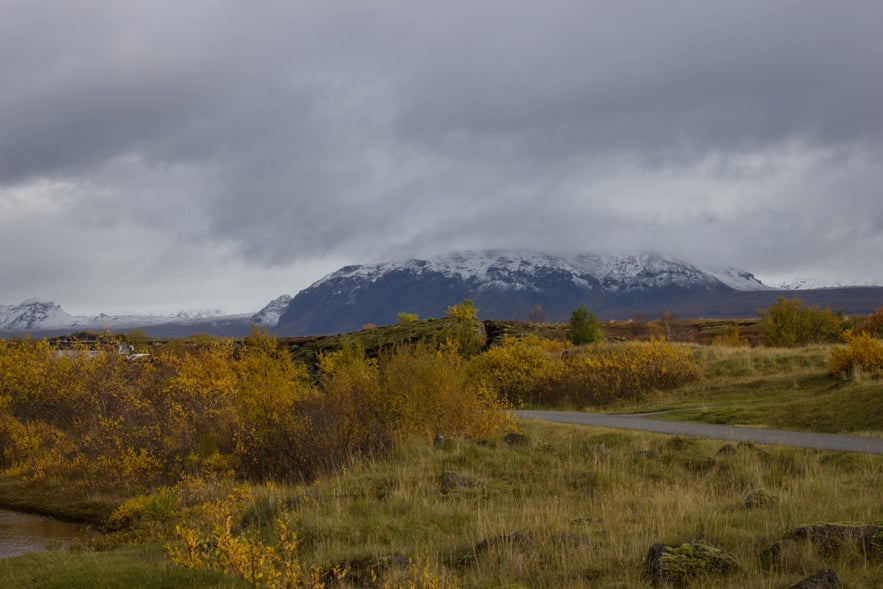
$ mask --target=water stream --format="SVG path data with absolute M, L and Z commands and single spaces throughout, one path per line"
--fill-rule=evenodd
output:
M 5 558 L 45 550 L 50 547 L 65 546 L 70 544 L 73 539 L 84 534 L 87 529 L 83 525 L 60 521 L 51 518 L 26 514 L 0 509 L 0 558 Z

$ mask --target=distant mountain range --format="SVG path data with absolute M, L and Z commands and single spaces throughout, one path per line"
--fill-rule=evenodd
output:
M 153 337 L 180 337 L 197 333 L 207 333 L 216 335 L 239 336 L 246 334 L 253 323 L 265 329 L 275 328 L 279 318 L 291 301 L 291 295 L 282 295 L 254 314 L 224 315 L 217 311 L 184 311 L 171 315 L 111 315 L 103 313 L 92 317 L 70 315 L 59 305 L 51 301 L 32 299 L 17 305 L 0 305 L 0 335 L 6 336 L 30 333 L 37 335 L 55 335 L 81 331 L 101 331 L 106 329 L 115 332 L 123 332 L 141 328 Z
M 471 298 L 483 319 L 527 319 L 531 309 L 539 305 L 549 321 L 565 321 L 576 307 L 582 304 L 603 319 L 655 318 L 668 311 L 683 317 L 751 317 L 790 291 L 763 284 L 749 272 L 731 267 L 709 268 L 653 253 L 615 256 L 590 253 L 567 256 L 540 253 L 491 250 L 343 267 L 293 296 L 283 295 L 253 314 L 223 316 L 215 314 L 179 314 L 172 316 L 121 316 L 71 317 L 56 303 L 32 300 L 18 305 L 0 306 L 0 334 L 50 335 L 82 330 L 126 331 L 138 328 L 155 337 L 177 337 L 198 333 L 234 336 L 245 335 L 253 324 L 285 336 L 326 334 L 358 330 L 370 323 L 379 325 L 395 323 L 400 312 L 416 313 L 421 317 L 441 317 L 449 306 Z M 799 296 L 808 303 L 854 314 L 867 314 L 883 305 L 883 287 L 808 288 L 809 281 L 798 281 L 790 287 L 800 289 Z

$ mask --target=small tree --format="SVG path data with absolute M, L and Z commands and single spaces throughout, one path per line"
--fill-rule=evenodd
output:
M 471 320 L 477 318 L 477 309 L 470 299 L 465 299 L 461 304 L 457 305 L 449 306 L 446 312 L 446 316 L 451 318 L 463 320 Z
M 829 309 L 809 308 L 798 298 L 786 299 L 780 296 L 770 308 L 759 311 L 761 321 L 759 326 L 764 338 L 764 343 L 769 346 L 792 347 L 818 343 L 827 343 L 841 341 L 845 327 L 845 319 L 842 313 L 835 314 Z
M 863 334 L 867 334 L 873 337 L 883 338 L 883 306 L 866 318 L 859 321 L 857 332 Z
M 567 339 L 576 345 L 580 345 L 600 341 L 602 336 L 598 319 L 594 312 L 590 313 L 584 306 L 580 305 L 571 315 L 570 326 L 566 333 Z
M 540 304 L 536 304 L 533 308 L 529 309 L 528 316 L 529 321 L 536 323 L 545 323 L 548 319 L 549 314 Z
M 481 350 L 486 342 L 486 334 L 483 323 L 477 320 L 477 309 L 470 300 L 466 299 L 461 304 L 448 307 L 446 316 L 455 320 L 438 334 L 438 344 L 448 350 L 455 351 L 461 355 L 468 357 L 477 353 Z

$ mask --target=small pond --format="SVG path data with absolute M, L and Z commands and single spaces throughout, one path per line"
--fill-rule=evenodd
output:
M 0 509 L 0 558 L 5 558 L 45 550 L 49 547 L 53 547 L 69 545 L 73 539 L 84 534 L 87 530 L 83 525 L 65 522 L 49 518 Z

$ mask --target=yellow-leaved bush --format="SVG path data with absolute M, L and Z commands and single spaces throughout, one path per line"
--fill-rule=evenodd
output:
M 602 404 L 617 399 L 632 398 L 652 390 L 670 390 L 701 377 L 699 366 L 688 349 L 662 340 L 616 344 L 596 344 L 562 352 L 560 347 L 531 336 L 507 341 L 472 360 L 471 369 L 476 378 L 484 381 L 512 403 L 536 405 L 583 405 Z
M 6 474 L 38 481 L 62 481 L 96 487 L 145 488 L 174 482 L 187 475 L 235 476 L 254 480 L 312 478 L 321 471 L 336 468 L 354 457 L 376 454 L 418 435 L 487 436 L 505 426 L 509 417 L 491 389 L 470 382 L 460 355 L 424 346 L 406 347 L 384 354 L 380 360 L 366 358 L 361 351 L 350 347 L 321 357 L 319 378 L 314 379 L 274 339 L 256 330 L 243 342 L 204 337 L 180 341 L 154 352 L 150 362 L 131 361 L 109 349 L 91 353 L 58 354 L 45 340 L 0 340 L 0 467 Z
M 857 334 L 847 333 L 844 337 L 847 343 L 834 349 L 829 360 L 830 368 L 832 375 L 844 378 L 858 378 L 863 373 L 869 373 L 883 371 L 883 340 L 874 337 L 868 333 L 861 333 Z

